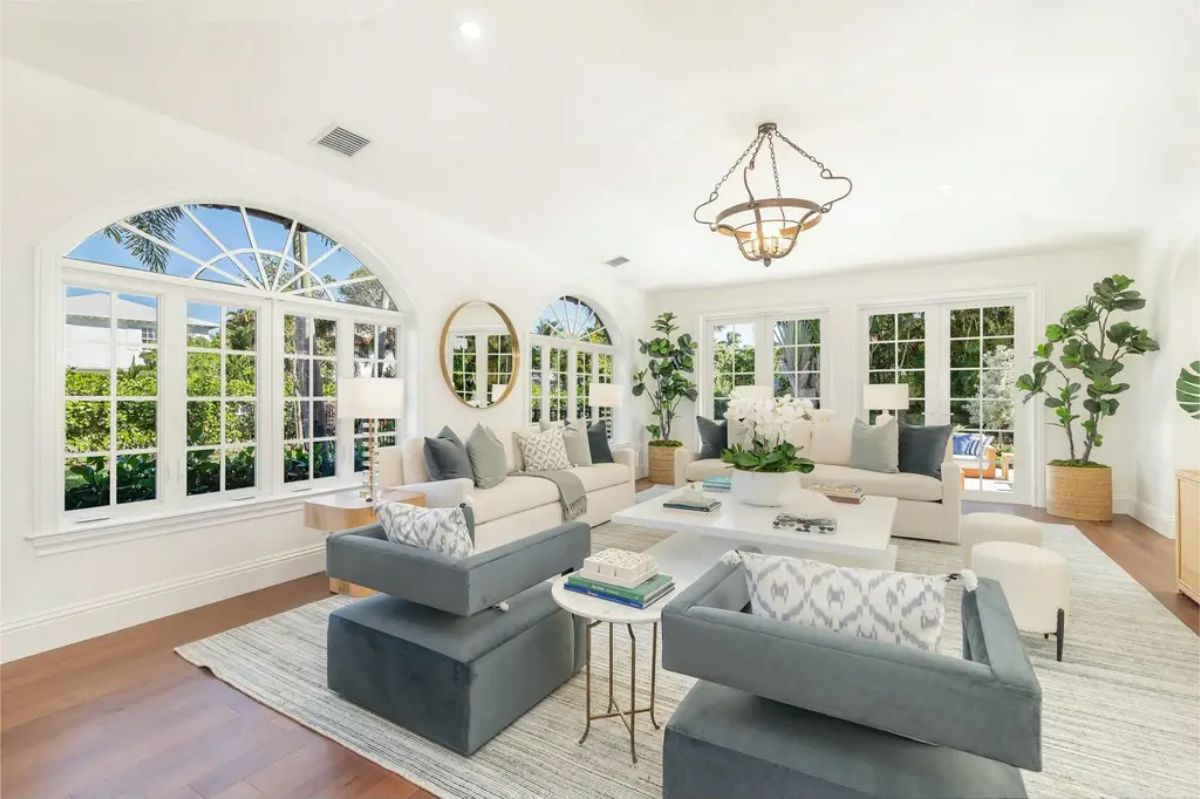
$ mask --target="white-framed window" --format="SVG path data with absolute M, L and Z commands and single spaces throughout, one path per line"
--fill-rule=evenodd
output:
M 701 407 L 715 419 L 723 419 L 733 390 L 738 387 L 755 385 L 771 386 L 775 396 L 794 396 L 808 399 L 818 408 L 827 400 L 827 388 L 830 379 L 828 350 L 822 346 L 822 331 L 825 324 L 824 310 L 809 310 L 705 319 L 705 333 L 700 347 L 706 369 L 701 388 Z
M 397 378 L 404 320 L 375 274 L 336 241 L 296 220 L 260 209 L 216 204 L 191 204 L 155 209 L 130 216 L 91 235 L 59 260 L 59 284 L 53 315 L 61 324 L 47 343 L 57 377 L 42 383 L 51 392 L 52 430 L 46 430 L 59 455 L 45 463 L 45 511 L 66 533 L 111 520 L 211 510 L 221 502 L 288 496 L 314 487 L 352 484 L 367 420 L 338 424 L 336 401 L 338 377 L 367 374 Z M 398 419 L 381 420 L 382 445 L 394 444 Z
M 529 417 L 530 422 L 584 420 L 590 424 L 602 419 L 606 421 L 610 437 L 612 432 L 612 408 L 594 408 L 588 404 L 589 384 L 613 382 L 616 349 L 606 325 L 597 312 L 583 300 L 572 296 L 562 296 L 545 306 L 531 332 L 530 340 Z

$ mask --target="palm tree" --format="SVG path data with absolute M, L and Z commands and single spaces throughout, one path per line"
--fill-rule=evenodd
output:
M 111 225 L 103 229 L 104 235 L 121 245 L 140 261 L 153 273 L 165 273 L 171 250 L 158 243 L 133 233 L 117 225 Z M 127 220 L 129 224 L 164 242 L 173 243 L 176 225 L 183 216 L 181 208 L 177 206 L 170 206 L 142 212 L 132 216 Z

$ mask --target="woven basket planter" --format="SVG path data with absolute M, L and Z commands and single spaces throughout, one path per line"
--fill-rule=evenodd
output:
M 649 478 L 652 483 L 670 485 L 675 485 L 675 454 L 678 448 L 674 447 L 658 446 L 652 445 L 648 447 L 649 453 Z
M 1047 465 L 1047 512 L 1052 515 L 1076 520 L 1107 521 L 1112 519 L 1112 473 L 1109 467 L 1079 467 Z

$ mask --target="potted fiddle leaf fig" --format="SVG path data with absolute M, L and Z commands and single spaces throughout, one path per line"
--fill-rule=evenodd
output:
M 674 312 L 664 312 L 655 319 L 651 327 L 658 335 L 651 339 L 638 341 L 639 352 L 648 357 L 647 366 L 634 374 L 633 396 L 648 396 L 652 404 L 651 414 L 657 421 L 644 427 L 652 437 L 649 443 L 649 476 L 652 482 L 675 485 L 675 450 L 683 444 L 671 437 L 673 423 L 677 416 L 678 404 L 685 399 L 695 402 L 698 395 L 697 386 L 688 376 L 694 372 L 696 344 L 691 334 L 674 335 L 678 329 Z
M 1100 430 L 1103 420 L 1116 414 L 1120 406 L 1119 396 L 1130 389 L 1130 384 L 1118 381 L 1127 358 L 1160 349 L 1158 344 L 1145 329 L 1126 321 L 1117 321 L 1112 315 L 1143 309 L 1147 301 L 1132 287 L 1133 280 L 1117 273 L 1094 284 L 1083 304 L 1065 312 L 1057 323 L 1047 326 L 1044 342 L 1035 347 L 1032 371 L 1017 378 L 1016 387 L 1025 392 L 1024 403 L 1042 395 L 1044 406 L 1052 409 L 1066 438 L 1070 458 L 1051 461 L 1047 468 L 1047 512 L 1053 515 L 1082 520 L 1108 520 L 1112 518 L 1111 467 L 1092 460 L 1094 451 L 1104 443 Z

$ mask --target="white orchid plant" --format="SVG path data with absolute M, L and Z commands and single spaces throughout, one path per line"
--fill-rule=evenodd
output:
M 812 461 L 798 455 L 796 447 L 792 442 L 801 423 L 812 419 L 813 404 L 807 399 L 785 396 L 768 399 L 736 398 L 731 400 L 725 415 L 731 429 L 736 425 L 741 441 L 736 441 L 721 454 L 723 461 L 742 471 L 777 473 L 788 472 L 808 473 L 815 467 Z

